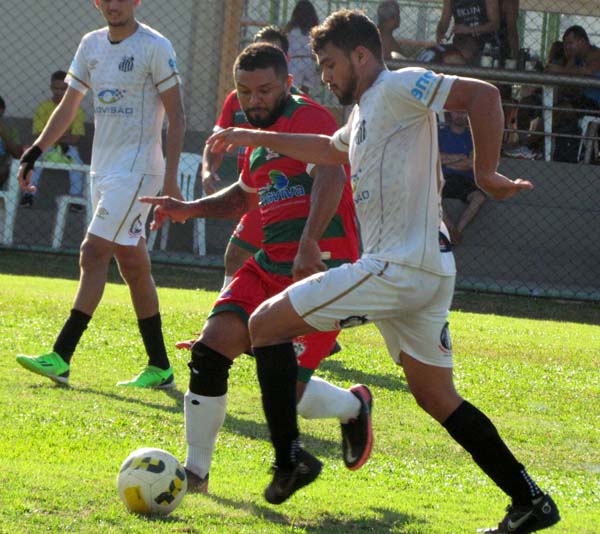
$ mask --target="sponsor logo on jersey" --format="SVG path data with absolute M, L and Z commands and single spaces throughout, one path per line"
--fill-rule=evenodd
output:
M 98 60 L 94 59 L 90 60 L 87 66 L 90 71 L 95 69 L 98 63 Z
M 118 65 L 118 69 L 123 72 L 130 72 L 133 70 L 134 66 L 134 56 L 124 56 L 121 61 Z
M 127 90 L 115 89 L 103 89 L 98 93 L 97 98 L 101 105 L 95 106 L 95 113 L 103 115 L 113 115 L 125 116 L 132 115 L 134 111 L 132 107 L 117 105 L 116 104 L 125 97 Z
M 129 236 L 132 237 L 136 237 L 141 235 L 143 227 L 142 223 L 141 214 L 138 214 L 134 220 L 133 221 L 129 229 Z
M 306 192 L 303 186 L 299 185 L 290 186 L 288 177 L 281 171 L 277 170 L 272 170 L 267 174 L 272 183 L 259 189 L 260 206 L 266 206 L 272 203 L 297 197 L 304 196 Z
M 168 62 L 169 66 L 175 71 L 177 71 L 177 66 L 176 61 L 174 58 L 170 58 Z
M 436 75 L 431 71 L 427 71 L 419 77 L 415 83 L 414 87 L 412 88 L 411 93 L 417 100 L 423 100 L 428 94 L 431 90 L 434 85 L 431 83 L 436 79 Z

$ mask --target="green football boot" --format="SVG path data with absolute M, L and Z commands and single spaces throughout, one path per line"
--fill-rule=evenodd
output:
M 36 357 L 18 354 L 16 358 L 17 362 L 26 369 L 32 372 L 46 377 L 61 385 L 68 386 L 70 368 L 69 364 L 65 362 L 61 356 L 55 352 L 52 352 Z
M 175 387 L 174 375 L 171 366 L 167 371 L 155 366 L 150 365 L 145 368 L 135 377 L 131 380 L 127 381 L 118 382 L 116 386 L 163 389 L 171 389 Z

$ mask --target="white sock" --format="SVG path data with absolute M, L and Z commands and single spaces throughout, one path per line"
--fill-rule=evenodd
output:
M 220 291 L 222 291 L 228 286 L 231 281 L 233 277 L 233 275 L 224 275 L 223 284 L 223 285 Z
M 208 397 L 192 393 L 188 390 L 184 397 L 184 410 L 187 446 L 187 452 L 185 467 L 203 479 L 209 472 L 216 440 L 219 431 L 225 419 L 227 399 L 227 394 L 219 397 Z
M 317 377 L 313 376 L 308 383 L 301 399 L 297 406 L 297 410 L 298 414 L 307 419 L 334 418 L 338 418 L 341 423 L 345 423 L 349 420 L 358 416 L 361 406 L 360 402 L 355 395 L 348 390 L 340 388 Z

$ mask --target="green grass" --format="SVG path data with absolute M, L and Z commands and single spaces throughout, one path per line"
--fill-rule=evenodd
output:
M 269 506 L 262 498 L 272 458 L 252 359 L 243 355 L 231 371 L 228 415 L 219 439 L 211 473 L 211 495 L 187 495 L 179 508 L 165 520 L 129 515 L 117 496 L 115 481 L 120 462 L 134 449 L 145 446 L 163 447 L 182 459 L 185 453 L 182 401 L 187 381 L 186 354 L 171 351 L 179 387 L 173 392 L 121 390 L 114 383 L 133 376 L 145 362 L 127 290 L 122 284 L 111 283 L 73 361 L 69 390 L 19 368 L 14 359 L 15 352 L 34 353 L 50 348 L 72 302 L 76 286 L 76 259 L 1 253 L 0 274 L 0 369 L 3 378 L 0 387 L 0 533 L 154 533 L 313 533 L 388 532 L 412 534 L 463 534 L 498 522 L 508 501 L 439 426 L 415 406 L 400 368 L 392 364 L 373 326 L 342 332 L 343 353 L 323 363 L 321 376 L 343 387 L 361 381 L 372 387 L 375 399 L 374 415 L 375 449 L 369 462 L 357 473 L 346 471 L 340 458 L 339 427 L 336 421 L 300 421 L 306 446 L 326 462 L 323 474 L 316 482 L 279 507 Z M 564 520 L 549 533 L 596 534 L 600 531 L 600 309 L 597 305 L 467 294 L 458 295 L 451 318 L 458 390 L 491 417 L 510 446 L 538 482 L 553 494 Z M 167 346 L 200 329 L 216 293 L 193 288 L 218 286 L 221 273 L 169 266 L 155 266 Z M 33 275 L 41 260 L 46 278 Z

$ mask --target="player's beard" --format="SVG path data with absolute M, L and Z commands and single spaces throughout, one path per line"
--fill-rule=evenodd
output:
M 341 105 L 350 105 L 354 103 L 357 86 L 357 79 L 356 72 L 354 66 L 350 63 L 350 73 L 346 87 L 342 89 L 339 85 L 335 86 L 340 90 L 336 96 L 338 100 Z
M 285 91 L 272 110 L 263 118 L 251 116 L 252 108 L 244 110 L 248 122 L 253 126 L 259 128 L 268 128 L 276 122 L 281 115 L 287 103 L 289 94 Z

